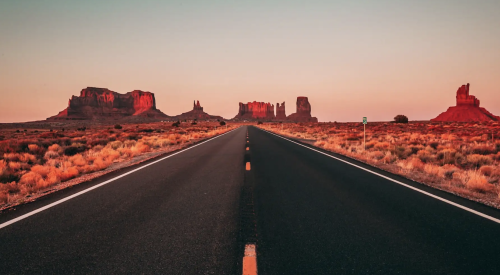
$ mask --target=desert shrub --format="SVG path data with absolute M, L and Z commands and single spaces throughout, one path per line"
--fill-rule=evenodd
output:
M 57 144 L 54 144 L 48 147 L 48 151 L 59 152 L 63 149 Z
M 64 155 L 69 156 L 73 156 L 84 151 L 85 151 L 85 147 L 81 146 L 69 146 L 64 149 Z
M 371 151 L 369 155 L 372 156 L 370 157 L 376 160 L 380 160 L 384 158 L 385 154 L 383 152 L 379 151 L 373 151 L 372 153 Z
M 458 168 L 455 166 L 450 164 L 446 164 L 441 167 L 439 167 L 438 174 L 439 177 L 444 178 L 449 180 L 453 179 L 453 177 L 454 173 L 458 171 Z
M 471 190 L 476 192 L 485 193 L 493 190 L 494 186 L 487 181 L 487 179 L 476 171 L 466 171 L 466 187 Z
M 350 141 L 360 140 L 358 139 L 362 138 L 356 134 L 352 134 L 348 135 L 346 139 Z
M 139 138 L 139 136 L 135 134 L 131 134 L 127 136 L 127 139 L 137 141 Z
M 389 164 L 390 164 L 396 161 L 397 159 L 397 157 L 391 154 L 393 153 L 389 152 L 386 152 L 384 157 L 381 159 L 384 163 Z
M 58 140 L 57 139 L 57 143 L 62 146 L 68 146 L 72 144 L 72 140 L 69 138 L 62 138 Z
M 9 196 L 5 193 L 0 191 L 0 203 L 7 203 L 9 200 Z
M 407 157 L 411 154 L 412 150 L 403 146 L 395 146 L 394 149 L 391 150 L 392 154 L 396 156 L 399 159 L 404 159 L 409 158 Z
M 14 171 L 10 170 L 5 170 L 0 176 L 0 183 L 4 183 L 15 182 L 19 181 L 19 176 Z
M 59 153 L 55 151 L 47 151 L 44 156 L 44 159 L 48 160 L 49 159 L 55 159 L 59 157 L 60 157 Z
M 0 194 L 4 193 L 5 194 L 15 194 L 19 192 L 20 192 L 20 187 L 18 183 L 14 182 L 12 182 L 8 183 L 0 184 Z
M 179 122 L 181 121 L 176 121 L 178 122 L 175 122 L 171 125 L 174 127 L 179 127 L 181 123 Z
M 408 123 L 408 118 L 406 116 L 402 115 L 398 115 L 394 117 L 394 122 L 397 123 Z
M 488 146 L 483 145 L 481 146 L 477 146 L 472 148 L 472 153 L 476 154 L 487 155 L 493 154 L 496 153 L 496 148 Z
M 467 161 L 472 167 L 470 168 L 479 168 L 484 165 L 489 165 L 493 163 L 493 159 L 490 157 L 477 154 L 467 155 Z
M 387 142 L 376 142 L 374 146 L 375 149 L 379 150 L 383 150 L 389 148 L 390 144 Z
M 122 130 L 122 126 L 120 124 L 116 124 L 115 126 L 114 124 L 114 129 L 120 130 L 121 128 Z
M 493 172 L 495 167 L 494 166 L 484 165 L 486 166 L 482 166 L 479 170 L 479 172 L 483 175 L 488 177 L 492 175 Z
M 220 121 L 219 125 L 220 124 L 222 126 L 226 125 L 226 122 L 224 121 Z
M 132 145 L 131 149 L 134 154 L 138 154 L 142 153 L 147 152 L 150 150 L 150 147 L 146 144 L 142 142 L 138 142 L 133 146 Z
M 258 124 L 259 125 L 264 123 L 262 121 L 258 121 L 257 125 Z
M 439 145 L 439 142 L 431 142 L 430 141 L 429 146 L 435 150 L 436 150 Z
M 366 149 L 369 149 L 374 148 L 374 147 L 377 142 L 378 141 L 370 141 L 366 142 Z
M 39 135 L 38 137 L 41 138 L 59 138 L 64 137 L 64 134 L 51 131 L 50 132 L 46 132 Z
M 409 173 L 412 171 L 418 170 L 419 171 L 423 171 L 424 167 L 425 164 L 418 158 L 413 157 L 405 160 L 398 161 L 397 164 L 400 167 L 404 169 Z
M 417 156 L 422 162 L 427 163 L 432 162 L 434 158 L 434 156 L 427 150 L 420 150 L 417 152 Z
M 92 147 L 99 145 L 101 145 L 105 146 L 107 143 L 108 145 L 109 139 L 103 138 L 102 139 L 98 139 L 92 140 L 89 142 L 87 142 L 88 145 Z
M 123 143 L 120 141 L 113 141 L 109 143 L 106 145 L 112 148 L 112 149 L 117 150 L 119 148 L 123 147 Z

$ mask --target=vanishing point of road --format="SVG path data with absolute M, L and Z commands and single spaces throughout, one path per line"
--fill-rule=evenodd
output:
M 47 196 L 36 201 L 0 214 L 0 274 L 238 274 L 255 272 L 252 265 L 256 262 L 258 274 L 500 274 L 500 211 L 413 182 L 344 157 L 295 142 L 251 126 L 244 126 L 176 153 L 172 153 Z

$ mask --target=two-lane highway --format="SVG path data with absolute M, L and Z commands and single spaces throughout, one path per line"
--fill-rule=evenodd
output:
M 101 273 L 110 274 L 134 273 L 157 274 L 241 274 L 245 245 L 256 249 L 258 274 L 500 274 L 500 224 L 494 220 L 500 217 L 499 211 L 412 182 L 353 161 L 348 162 L 365 167 L 367 171 L 313 150 L 257 128 L 245 126 L 162 160 L 35 214 L 2 228 L 2 224 L 27 213 L 120 175 L 129 170 L 60 193 L 0 215 L 0 274 L 40 273 L 75 274 Z M 412 186 L 430 194 L 414 191 L 407 187 Z M 256 253 L 252 250 L 247 251 L 251 258 Z M 248 130 L 249 143 L 245 142 Z M 458 208 L 455 203 L 469 210 Z M 482 213 L 491 219 L 476 214 Z

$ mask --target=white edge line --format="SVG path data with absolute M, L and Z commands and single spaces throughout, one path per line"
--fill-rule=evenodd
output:
M 238 127 L 225 133 L 214 137 L 185 149 L 172 154 L 150 163 L 144 165 L 128 172 L 96 185 L 64 198 L 32 211 L 13 219 L 6 222 L 0 224 L 0 229 L 27 218 L 57 205 L 88 192 L 98 188 L 109 183 L 126 176 L 140 170 L 144 168 L 162 161 L 176 155 L 210 141 L 227 134 L 239 128 Z
M 438 196 L 422 190 L 412 186 L 375 172 L 347 161 L 328 154 L 315 149 L 304 145 L 279 135 L 273 133 L 263 129 L 258 128 L 266 132 L 296 144 L 327 156 L 350 165 L 363 170 L 381 177 L 388 180 L 406 187 L 436 199 L 444 202 L 472 213 L 500 224 L 500 219 L 495 218 L 485 214 L 469 208 L 454 202 L 448 200 Z

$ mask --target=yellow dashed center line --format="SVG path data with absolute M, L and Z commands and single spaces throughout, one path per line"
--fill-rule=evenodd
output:
M 256 248 L 255 244 L 247 244 L 245 247 L 245 251 L 243 259 L 243 275 L 258 275 L 257 268 L 256 252 Z

